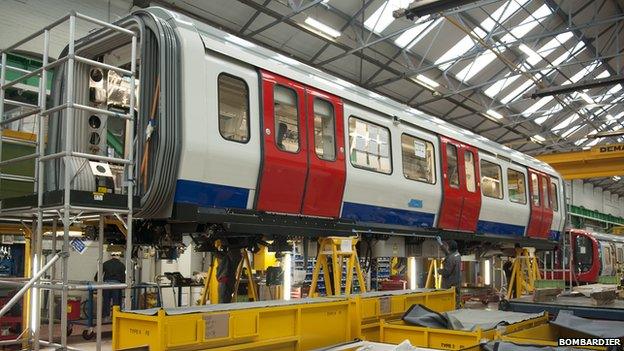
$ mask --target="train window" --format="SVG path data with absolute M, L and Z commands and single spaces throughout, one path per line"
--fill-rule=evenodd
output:
M 580 272 L 584 272 L 588 271 L 591 267 L 593 263 L 593 248 L 591 239 L 589 237 L 582 235 L 576 236 L 575 255 L 575 260 L 577 264 L 577 268 Z
M 475 164 L 474 159 L 474 154 L 470 151 L 466 151 L 464 155 L 465 167 L 466 183 L 466 187 L 469 192 L 475 192 L 476 190 Z
M 320 159 L 332 161 L 335 160 L 336 153 L 335 146 L 335 136 L 334 109 L 332 104 L 325 100 L 314 98 L 314 132 L 315 152 Z
M 403 166 L 403 172 L 405 177 L 409 179 L 432 184 L 435 184 L 434 147 L 432 143 L 403 133 L 401 137 L 401 142 Z
M 351 164 L 355 167 L 362 168 L 373 171 L 388 174 L 392 173 L 390 145 L 390 131 L 386 128 L 360 119 L 353 116 L 349 117 L 349 134 L 350 156 Z
M 549 197 L 548 185 L 549 183 L 547 178 L 543 176 L 542 179 L 542 188 L 543 200 L 544 208 L 551 208 Z
M 616 252 L 617 260 L 620 264 L 623 263 L 624 263 L 624 249 L 620 247 L 618 247 L 617 249 L 616 247 Z
M 297 94 L 293 89 L 278 85 L 274 85 L 274 114 L 276 135 L 275 140 L 277 147 L 284 151 L 293 153 L 297 153 L 300 147 L 299 142 L 299 124 L 298 111 Z
M 552 203 L 552 207 L 553 211 L 558 211 L 558 196 L 557 187 L 556 183 L 552 182 L 551 185 L 551 196 L 550 196 Z
M 456 146 L 450 144 L 446 144 L 447 166 L 447 174 L 449 178 L 449 183 L 451 187 L 459 188 L 459 180 L 458 159 L 457 150 Z
M 537 175 L 535 174 L 531 174 L 531 196 L 532 202 L 534 206 L 539 206 L 540 204 L 539 184 L 539 180 Z
M 481 186 L 482 192 L 484 196 L 501 199 L 503 198 L 502 183 L 502 171 L 500 165 L 485 160 L 481 160 Z
M 508 194 L 510 201 L 515 203 L 526 204 L 526 191 L 525 178 L 523 173 L 512 169 L 507 169 L 507 174 Z
M 219 132 L 224 139 L 242 143 L 246 143 L 249 139 L 249 90 L 245 81 L 239 78 L 226 74 L 220 74 L 218 78 L 218 97 L 219 119 Z

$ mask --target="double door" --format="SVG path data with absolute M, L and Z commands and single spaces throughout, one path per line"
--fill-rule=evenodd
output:
M 552 191 L 552 183 L 548 175 L 529 168 L 528 172 L 529 180 L 530 204 L 531 210 L 529 224 L 527 230 L 527 236 L 538 238 L 549 238 L 550 230 L 553 218 L 552 201 L 551 197 Z
M 441 149 L 442 171 L 443 198 L 438 223 L 438 228 L 450 230 L 468 231 L 472 232 L 476 231 L 481 205 L 481 198 L 478 151 L 475 147 L 441 136 L 440 141 Z
M 343 114 L 343 105 L 340 98 L 304 85 L 267 71 L 261 71 L 262 87 L 262 162 L 255 205 L 258 210 L 279 213 L 326 217 L 339 217 L 346 177 Z

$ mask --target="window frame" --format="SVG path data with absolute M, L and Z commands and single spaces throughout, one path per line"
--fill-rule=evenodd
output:
M 480 158 L 479 167 L 480 165 L 481 187 L 481 191 L 482 195 L 491 198 L 500 200 L 504 200 L 505 196 L 503 189 L 505 188 L 504 183 L 502 168 L 500 164 L 490 161 L 486 159 Z M 499 178 L 500 184 L 500 197 L 496 197 L 488 195 L 485 194 L 483 188 L 484 190 L 483 183 L 483 162 L 486 162 L 490 164 L 494 165 L 498 167 L 500 179 Z
M 336 109 L 332 101 L 318 96 L 313 96 L 312 103 L 312 113 L 313 135 L 314 153 L 319 160 L 329 162 L 336 162 L 337 160 L 338 149 L 337 146 L 337 135 L 336 126 L 337 122 L 336 117 Z M 314 108 L 316 99 L 326 102 L 331 106 L 332 112 L 332 117 L 333 139 L 334 155 L 333 159 L 329 159 L 321 158 L 318 154 L 316 150 L 316 136 L 315 131 L 314 118 L 316 117 Z
M 465 187 L 466 191 L 472 193 L 476 193 L 478 188 L 480 188 L 479 184 L 476 178 L 477 169 L 476 164 L 476 153 L 471 150 L 463 150 L 464 164 L 464 173 Z M 467 159 L 466 154 L 471 154 L 472 173 L 473 177 L 472 186 L 475 187 L 471 190 L 469 187 L 469 184 L 467 180 L 468 170 L 466 162 Z
M 540 182 L 540 175 L 536 173 L 530 173 L 530 179 L 531 185 L 530 192 L 531 202 L 531 206 L 536 207 L 542 207 L 542 200 Z M 534 189 L 537 189 L 537 202 L 536 204 L 533 197 L 536 195 L 534 193 Z M 537 181 L 537 185 L 533 184 L 533 178 L 534 176 Z
M 375 122 L 372 122 L 366 119 L 364 119 L 355 115 L 350 115 L 347 119 L 347 130 L 349 145 L 349 161 L 351 165 L 355 168 L 382 174 L 387 175 L 392 175 L 394 170 L 393 160 L 392 143 L 392 134 L 390 128 L 387 127 Z M 369 168 L 354 164 L 351 158 L 350 142 L 351 140 L 350 126 L 350 122 L 351 118 L 362 121 L 362 122 L 374 125 L 384 129 L 388 131 L 388 138 L 389 144 L 388 148 L 389 152 L 390 168 L 390 172 L 388 173 Z
M 507 187 L 507 195 L 510 202 L 523 205 L 527 205 L 528 201 L 529 201 L 527 193 L 528 189 L 528 186 L 526 174 L 523 172 L 513 168 L 507 167 L 507 184 L 509 185 L 510 184 L 509 179 L 509 171 L 513 171 L 522 175 L 525 184 L 524 189 L 524 202 L 514 201 L 511 196 L 509 192 L 510 191 L 509 187 Z
M 433 185 L 437 184 L 436 152 L 436 148 L 433 142 L 428 140 L 417 137 L 406 132 L 401 132 L 401 159 L 403 174 L 404 178 L 413 181 L 421 182 L 421 183 Z M 403 155 L 403 146 L 402 139 L 404 135 L 418 140 L 427 143 L 431 144 L 433 151 L 433 168 L 432 172 L 433 176 L 433 182 L 429 182 L 416 179 L 408 178 L 405 173 L 405 165 Z
M 218 127 L 219 133 L 224 140 L 234 142 L 241 144 L 246 144 L 250 142 L 252 135 L 251 130 L 251 126 L 250 119 L 251 121 L 250 111 L 251 99 L 249 85 L 246 80 L 233 74 L 223 71 L 217 75 L 217 107 Z M 220 96 L 220 84 L 219 86 L 221 76 L 225 76 L 242 81 L 245 85 L 247 93 L 247 129 L 247 141 L 240 141 L 227 138 L 223 135 L 221 129 Z
M 461 177 L 461 173 L 459 170 L 460 163 L 459 159 L 460 153 L 461 148 L 454 144 L 449 142 L 445 143 L 445 152 L 444 156 L 446 161 L 446 166 L 444 170 L 447 174 L 448 182 L 449 187 L 455 189 L 461 189 L 462 180 Z M 448 152 L 449 150 L 449 146 L 455 150 L 455 158 L 457 178 L 457 184 L 455 184 L 451 181 L 452 177 L 449 171 L 449 156 Z M 465 178 L 464 183 L 466 184 Z M 465 171 L 464 174 L 465 177 Z
M 559 205 L 558 198 L 559 200 L 558 188 L 557 184 L 554 180 L 556 179 L 551 178 L 551 188 L 552 190 L 550 196 L 551 205 L 551 209 L 555 212 L 559 212 Z M 553 200 L 553 196 L 554 194 L 554 198 Z
M 274 142 L 273 143 L 278 151 L 283 152 L 290 154 L 296 155 L 300 153 L 302 149 L 301 136 L 302 136 L 301 129 L 301 113 L 302 113 L 299 109 L 300 100 L 298 91 L 294 88 L 285 84 L 275 83 L 272 90 L 273 96 L 273 127 L 275 130 Z M 292 91 L 295 95 L 296 101 L 295 101 L 297 128 L 297 132 L 298 138 L 297 143 L 298 147 L 296 152 L 290 151 L 280 148 L 277 142 L 278 129 L 276 122 L 277 122 L 275 110 L 275 88 L 278 86 Z M 305 94 L 304 99 L 305 101 Z M 305 105 L 304 108 L 305 111 Z

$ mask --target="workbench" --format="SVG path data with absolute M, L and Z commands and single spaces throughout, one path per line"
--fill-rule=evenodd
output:
M 624 321 L 624 300 L 615 300 L 613 304 L 601 306 L 594 306 L 591 301 L 591 298 L 583 296 L 558 296 L 555 301 L 549 302 L 534 302 L 532 296 L 528 295 L 518 298 L 509 300 L 509 310 L 514 312 L 537 313 L 542 311 L 546 311 L 552 316 L 556 315 L 561 310 L 570 310 L 577 316 L 587 318 Z

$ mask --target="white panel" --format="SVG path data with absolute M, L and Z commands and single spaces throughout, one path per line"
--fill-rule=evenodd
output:
M 346 103 L 344 107 L 345 125 L 345 138 L 347 146 L 347 154 L 349 154 L 349 117 L 354 116 L 387 127 L 390 131 L 392 147 L 392 166 L 393 170 L 391 174 L 384 174 L 354 167 L 348 156 L 346 161 L 347 165 L 347 174 L 344 198 L 344 202 L 376 206 L 435 214 L 434 224 L 437 219 L 441 198 L 439 147 L 437 137 L 419 130 L 401 124 L 396 127 L 388 118 L 351 104 Z M 401 136 L 403 132 L 422 139 L 432 142 L 435 148 L 436 184 L 431 184 L 411 180 L 404 177 L 402 169 L 401 146 Z M 413 203 L 422 202 L 422 207 L 414 207 Z
M 578 203 L 579 203 L 579 206 L 583 206 L 588 209 L 592 209 L 592 211 L 595 207 L 594 203 L 593 190 L 593 184 L 589 183 L 583 183 L 583 194 L 581 198 Z
M 253 68 L 213 54 L 206 54 L 199 38 L 191 33 L 187 36 L 182 29 L 183 39 L 183 76 L 184 86 L 196 88 L 183 91 L 183 114 L 185 122 L 183 125 L 183 142 L 179 175 L 179 179 L 244 188 L 250 190 L 250 197 L 254 195 L 260 165 L 259 110 L 259 90 L 257 73 Z M 249 115 L 250 137 L 248 143 L 240 143 L 224 139 L 219 132 L 218 101 L 218 75 L 225 73 L 245 80 L 249 90 Z M 252 201 L 248 199 L 247 205 L 251 207 Z
M 556 211 L 553 210 L 553 217 L 551 225 L 551 231 L 556 231 L 561 233 L 565 224 L 564 211 L 565 213 L 565 202 L 563 201 L 564 197 L 562 186 L 562 180 L 553 178 L 551 180 L 553 184 L 556 184 L 557 190 L 556 199 L 558 206 L 558 210 Z M 553 197 L 552 201 L 554 202 L 555 200 Z
M 581 206 L 583 203 L 584 195 L 583 190 L 584 192 L 583 181 L 579 179 L 576 179 L 572 181 L 572 205 L 577 206 Z
M 502 177 L 503 199 L 494 198 L 483 195 L 481 197 L 482 200 L 479 220 L 521 226 L 525 227 L 525 233 L 529 221 L 530 209 L 528 202 L 528 191 L 526 179 L 526 173 L 525 169 L 516 165 L 514 167 L 508 162 L 495 158 L 489 154 L 479 153 L 479 158 L 499 165 L 501 166 Z M 509 196 L 507 173 L 509 168 L 523 173 L 525 178 L 525 191 L 527 198 L 527 204 L 521 204 L 510 201 Z M 512 216 L 508 215 L 511 213 L 515 214 Z M 483 187 L 483 183 L 480 185 Z
M 603 205 L 602 188 L 598 187 L 594 187 L 596 188 L 593 188 L 593 205 L 594 205 L 593 209 L 596 211 L 603 212 Z

